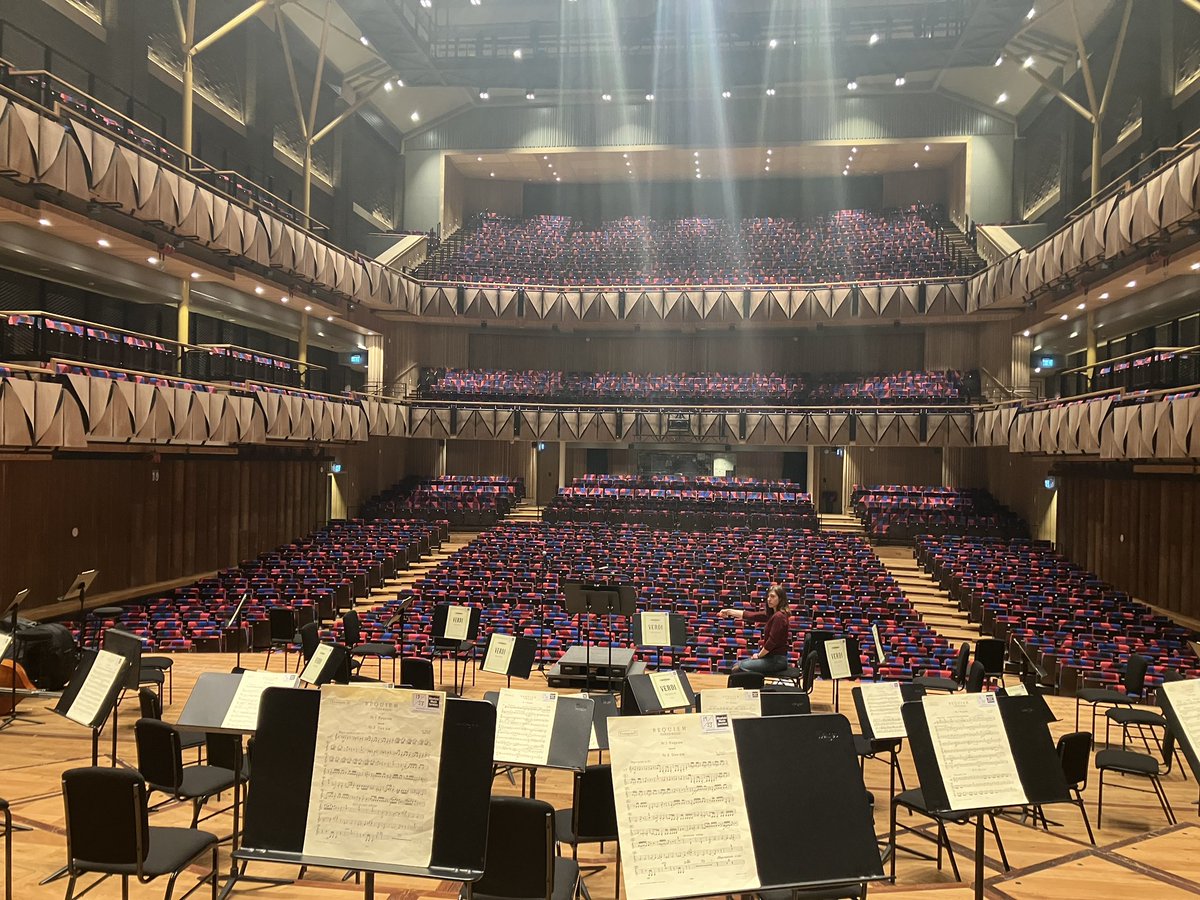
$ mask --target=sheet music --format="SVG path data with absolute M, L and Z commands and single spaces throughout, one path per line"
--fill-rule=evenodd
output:
M 516 643 L 515 638 L 511 635 L 493 632 L 489 640 L 487 653 L 482 667 L 483 671 L 501 675 L 507 675 Z
M 448 606 L 444 638 L 458 640 L 467 640 L 470 622 L 470 607 L 458 605 Z
M 670 646 L 670 614 L 665 612 L 644 612 L 640 614 L 641 634 L 641 645 L 646 646 L 659 647 Z
M 877 663 L 880 665 L 886 664 L 886 655 L 882 639 L 877 624 L 872 623 L 870 627 L 876 652 Z
M 12 643 L 12 636 L 6 632 L 0 632 L 0 660 L 2 660 L 6 655 Z
M 899 682 L 864 682 L 859 686 L 864 708 L 873 737 L 879 739 L 906 738 L 907 734 L 901 711 L 904 701 Z
M 286 673 L 275 673 L 263 671 L 247 671 L 242 674 L 240 681 L 221 724 L 222 728 L 246 731 L 254 731 L 257 727 L 258 713 L 262 692 L 269 687 L 296 687 L 298 683 L 298 676 Z
M 1027 803 L 1027 799 L 1021 783 L 995 693 L 925 696 L 923 704 L 933 746 L 951 810 L 987 809 Z
M 548 761 L 558 697 L 557 692 L 525 691 L 504 688 L 499 693 L 494 758 L 498 762 L 532 765 L 545 765 Z
M 1028 689 L 1023 683 L 1019 683 L 1013 686 L 1005 688 L 1005 694 L 1010 697 L 1023 696 L 1028 696 Z
M 649 673 L 650 681 L 660 705 L 664 709 L 673 709 L 691 706 L 677 671 L 673 670 Z
M 828 663 L 830 677 L 835 680 L 852 678 L 852 676 L 845 638 L 831 639 L 824 642 L 824 646 Z
M 614 793 L 628 900 L 750 891 L 760 886 L 731 720 L 723 714 L 618 717 L 608 721 Z
M 1200 753 L 1200 679 L 1189 679 L 1184 681 L 1164 682 L 1159 688 L 1166 696 L 1183 733 L 1181 736 L 1194 753 Z
M 734 718 L 761 717 L 761 692 L 757 689 L 727 688 L 704 690 L 701 694 L 700 707 L 704 714 L 715 713 L 724 713 Z
M 304 846 L 304 854 L 346 860 L 362 860 L 392 865 L 427 867 L 431 862 L 446 694 L 408 690 L 366 691 L 339 685 L 327 685 L 322 689 Z
M 78 693 L 66 713 L 68 719 L 84 726 L 92 727 L 118 679 L 122 678 L 127 663 L 123 656 L 109 651 L 101 650 L 97 655 Z
M 319 644 L 300 675 L 300 681 L 310 684 L 315 684 L 320 677 L 333 652 L 333 646 L 326 644 Z

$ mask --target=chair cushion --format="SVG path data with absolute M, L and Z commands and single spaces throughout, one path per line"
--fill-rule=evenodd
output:
M 916 788 L 903 791 L 897 794 L 893 801 L 896 805 L 904 807 L 920 813 L 928 814 L 921 788 Z
M 392 657 L 396 656 L 396 647 L 391 644 L 380 642 L 370 642 L 358 645 L 351 650 L 351 654 L 355 656 L 373 656 Z
M 580 875 L 578 864 L 573 860 L 555 856 L 554 861 L 554 882 L 552 900 L 570 900 L 575 897 Z
M 234 787 L 234 772 L 230 769 L 212 766 L 192 766 L 183 769 L 183 775 L 178 795 L 189 798 L 194 797 L 209 796 Z
M 1076 691 L 1076 698 L 1088 703 L 1132 703 L 1131 699 L 1125 694 L 1110 688 L 1085 688 Z
M 940 690 L 950 692 L 955 692 L 959 690 L 960 686 L 954 679 L 932 676 L 921 676 L 913 680 L 913 684 L 921 686 L 929 690 Z
M 1110 749 L 1097 752 L 1095 762 L 1097 768 L 1142 775 L 1158 775 L 1160 770 L 1159 763 L 1155 758 L 1134 751 Z
M 1167 723 L 1164 717 L 1150 709 L 1142 708 L 1121 706 L 1108 709 L 1105 714 L 1108 719 L 1119 724 L 1130 725 L 1144 725 L 1166 728 Z
M 165 670 L 173 667 L 173 658 L 168 656 L 143 656 L 141 659 L 141 665 L 143 669 L 150 668 Z
M 163 827 L 149 827 L 149 851 L 142 871 L 149 876 L 158 876 L 172 872 L 180 868 L 201 854 L 219 840 L 217 836 L 208 832 L 187 828 Z
M 187 731 L 179 730 L 181 749 L 186 751 L 200 746 L 204 746 L 206 742 L 206 736 L 204 732 Z

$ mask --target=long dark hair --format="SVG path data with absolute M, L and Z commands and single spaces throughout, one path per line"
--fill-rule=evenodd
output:
M 786 591 L 781 584 L 772 584 L 768 590 L 767 597 L 773 592 L 777 597 L 777 607 L 772 611 L 768 604 L 768 612 L 772 614 L 776 612 L 787 615 L 789 611 L 789 603 Z

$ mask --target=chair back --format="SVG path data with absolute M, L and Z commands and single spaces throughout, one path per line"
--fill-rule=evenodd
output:
M 205 733 L 206 757 L 209 766 L 223 768 L 246 775 L 245 754 L 243 749 L 242 738 L 241 734 L 213 733 Z
M 435 690 L 433 665 L 431 660 L 419 657 L 403 657 L 400 663 L 401 683 L 417 690 L 430 691 Z
M 361 643 L 361 634 L 360 621 L 356 610 L 348 610 L 343 615 L 343 636 L 345 645 L 349 648 L 352 649 Z
M 811 694 L 814 688 L 819 659 L 819 655 L 817 651 L 812 651 L 805 658 L 802 670 L 801 688 L 803 693 Z
M 1068 786 L 1081 791 L 1086 788 L 1092 747 L 1092 735 L 1087 732 L 1075 732 L 1061 736 L 1056 747 L 1065 780 Z
M 302 626 L 299 631 L 301 646 L 302 656 L 305 662 L 310 661 L 319 644 L 319 625 L 315 622 L 309 622 Z
M 971 663 L 969 673 L 966 681 L 965 688 L 968 693 L 978 693 L 982 692 L 986 676 L 986 671 L 983 664 L 976 660 Z
M 574 780 L 574 796 L 572 812 L 572 830 L 578 841 L 585 842 L 618 841 L 618 833 L 611 765 L 588 765 L 583 772 L 576 772 Z
M 963 642 L 960 647 L 952 672 L 952 678 L 958 685 L 964 685 L 967 679 L 969 673 L 970 653 L 970 646 L 968 642 Z
M 738 671 L 729 673 L 727 680 L 727 688 L 760 689 L 764 686 L 764 676 L 758 673 Z
M 987 677 L 997 677 L 1003 675 L 1006 652 L 1006 646 L 1004 641 L 996 638 L 986 638 L 975 642 L 975 660 L 983 665 Z
M 139 872 L 149 850 L 146 782 L 138 771 L 124 768 L 86 767 L 67 770 L 62 775 L 62 789 L 66 818 L 68 863 L 84 868 L 104 868 L 114 866 L 136 866 Z
M 138 692 L 138 696 L 141 718 L 157 719 L 161 719 L 162 715 L 161 704 L 156 692 L 149 688 L 141 688 Z
M 295 615 L 294 611 L 288 607 L 271 607 L 268 611 L 268 617 L 270 628 L 270 636 L 272 641 L 282 641 L 291 642 L 294 638 L 296 632 Z
M 1144 656 L 1133 654 L 1128 659 L 1123 682 L 1127 695 L 1140 697 L 1144 694 L 1145 679 L 1150 660 Z
M 294 608 L 294 612 L 297 629 L 302 629 L 306 624 L 316 621 L 316 609 L 315 605 L 299 605 Z
M 553 891 L 554 853 L 554 809 L 549 803 L 535 799 L 493 796 L 490 805 L 484 875 L 473 886 L 473 893 L 497 897 L 550 899 Z
M 178 732 L 173 726 L 158 719 L 140 718 L 134 725 L 138 764 L 137 769 L 150 787 L 173 794 L 181 785 L 183 773 L 181 741 Z

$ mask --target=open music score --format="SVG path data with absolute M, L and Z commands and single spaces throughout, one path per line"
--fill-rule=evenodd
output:
M 505 688 L 499 691 L 494 757 L 497 762 L 542 766 L 548 762 L 557 706 L 558 693 L 553 692 L 512 690 Z
M 4 659 L 9 650 L 13 640 L 12 636 L 7 632 L 0 631 L 0 660 Z
M 870 628 L 875 649 L 877 664 L 881 666 L 886 665 L 886 654 L 877 623 L 871 623 Z
M 308 662 L 299 676 L 300 681 L 309 684 L 315 684 L 320 677 L 333 652 L 333 645 L 319 644 Z
M 908 737 L 902 714 L 904 700 L 899 682 L 865 682 L 859 685 L 864 708 L 868 718 L 872 736 L 877 739 L 891 739 Z
M 493 632 L 489 639 L 487 653 L 482 667 L 483 671 L 501 675 L 507 675 L 516 643 L 515 638 L 511 635 Z
M 690 702 L 680 680 L 678 672 L 674 670 L 650 673 L 648 677 L 661 707 L 665 710 L 690 707 Z
M 706 714 L 724 713 L 733 718 L 754 718 L 762 716 L 761 692 L 757 689 L 727 688 L 706 690 L 700 693 L 700 709 Z
M 1200 752 L 1200 679 L 1189 679 L 1184 681 L 1164 682 L 1159 688 L 1166 697 L 1182 732 L 1181 737 L 1186 747 L 1191 748 L 1193 752 Z
M 950 808 L 954 810 L 988 809 L 1023 804 L 1027 801 L 995 693 L 925 696 L 923 704 L 932 744 Z
M 630 900 L 651 900 L 656 897 L 719 894 L 758 888 L 759 880 L 731 719 L 727 715 L 706 713 L 664 717 L 656 716 L 621 717 L 610 720 L 609 733 L 615 802 L 619 822 L 625 884 Z
M 1012 686 L 1004 688 L 1006 696 L 1014 697 L 1021 696 L 1028 696 L 1028 690 L 1026 686 L 1020 682 Z
M 353 859 L 392 865 L 428 867 L 431 861 L 446 697 L 444 693 L 406 690 L 364 691 L 352 686 L 328 685 L 322 689 L 304 846 L 305 855 L 341 859 Z
M 453 640 L 467 640 L 471 617 L 471 607 L 458 605 L 452 605 L 447 608 L 447 616 L 444 637 Z
M 124 677 L 124 673 L 127 663 L 123 656 L 109 651 L 102 650 L 97 652 L 96 657 L 78 693 L 65 714 L 68 719 L 86 727 L 93 727 L 100 713 L 104 710 L 107 699 L 112 696 L 119 680 Z
M 253 731 L 257 728 L 258 712 L 262 692 L 269 687 L 294 687 L 298 685 L 299 677 L 293 674 L 261 671 L 248 671 L 243 673 L 220 727 L 233 730 Z
M 670 615 L 665 612 L 642 612 L 640 616 L 641 630 L 641 644 L 645 646 L 670 646 L 671 642 L 670 631 Z
M 829 639 L 824 644 L 825 651 L 828 662 L 830 678 L 835 680 L 848 679 L 852 677 L 847 644 L 845 638 Z

